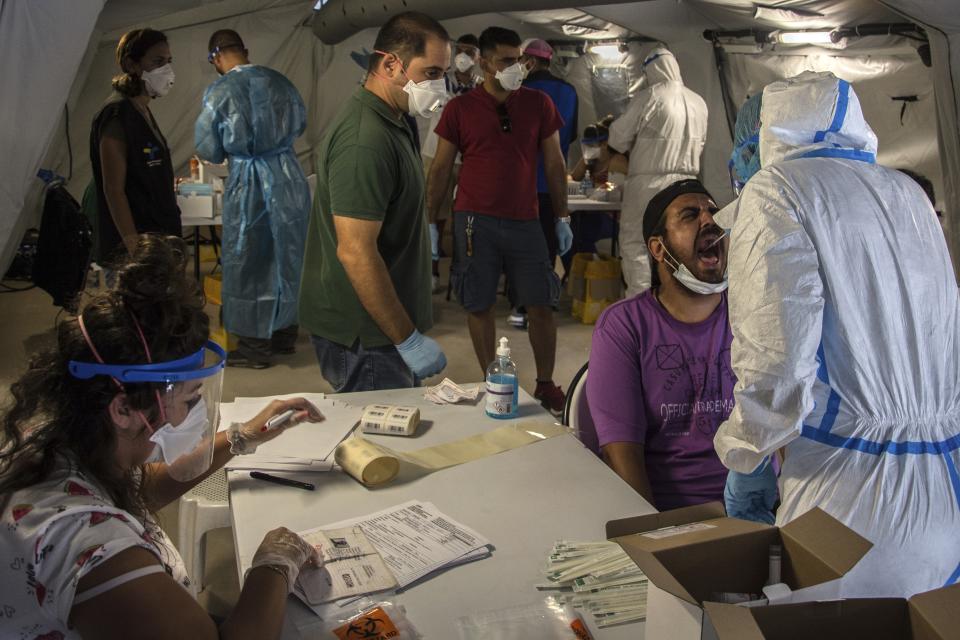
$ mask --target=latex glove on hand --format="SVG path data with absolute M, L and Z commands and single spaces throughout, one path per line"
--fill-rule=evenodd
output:
M 569 218 L 558 218 L 555 225 L 558 243 L 558 254 L 562 256 L 569 252 L 572 247 L 573 241 L 573 233 L 569 222 Z
M 750 474 L 746 474 L 730 471 L 727 477 L 724 494 L 725 505 L 728 516 L 772 525 L 775 521 L 773 509 L 778 497 L 777 478 L 769 458 L 764 460 L 760 467 Z
M 439 233 L 437 225 L 434 222 L 429 225 L 429 231 L 431 244 L 432 260 L 435 261 L 439 260 Z
M 410 336 L 396 347 L 403 360 L 411 370 L 418 378 L 423 379 L 439 373 L 444 369 L 447 363 L 444 353 L 436 341 L 422 334 L 417 329 Z
M 236 431 L 237 444 L 244 453 L 253 453 L 259 445 L 280 435 L 283 431 L 304 421 L 315 422 L 323 421 L 324 417 L 317 407 L 304 398 L 294 398 L 286 400 L 273 400 L 252 419 L 237 426 L 231 425 L 230 432 Z M 269 420 L 290 410 L 294 411 L 293 415 L 282 424 L 267 430 L 266 425 Z
M 295 533 L 283 527 L 268 531 L 253 558 L 250 570 L 262 566 L 269 566 L 276 569 L 285 576 L 287 581 L 288 593 L 292 593 L 297 579 L 301 571 L 308 568 L 314 570 L 323 567 L 323 559 L 317 549 Z

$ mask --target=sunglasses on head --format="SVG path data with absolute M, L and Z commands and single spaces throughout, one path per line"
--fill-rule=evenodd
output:
M 512 131 L 512 126 L 509 114 L 506 107 L 506 103 L 497 105 L 497 114 L 499 118 L 501 131 L 508 133 Z

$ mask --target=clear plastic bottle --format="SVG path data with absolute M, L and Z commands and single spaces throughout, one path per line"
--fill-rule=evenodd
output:
M 496 352 L 496 358 L 489 366 L 486 373 L 486 384 L 485 409 L 488 416 L 497 419 L 507 419 L 516 417 L 518 413 L 519 388 L 516 364 L 510 358 L 511 351 L 506 337 L 502 337 L 499 341 L 499 346 Z
M 581 180 L 580 187 L 580 191 L 582 195 L 588 196 L 594 190 L 593 181 L 590 169 L 585 170 L 584 178 Z

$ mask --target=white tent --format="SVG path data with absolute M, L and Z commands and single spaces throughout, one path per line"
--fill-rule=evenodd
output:
M 122 32 L 141 25 L 163 30 L 169 38 L 178 80 L 170 95 L 150 105 L 172 148 L 174 164 L 185 174 L 193 143 L 193 125 L 203 90 L 216 76 L 205 60 L 208 35 L 218 28 L 234 28 L 244 37 L 254 61 L 280 70 L 298 86 L 309 109 L 309 128 L 296 147 L 309 173 L 312 152 L 331 118 L 362 77 L 360 62 L 372 47 L 377 27 L 386 17 L 407 7 L 440 17 L 454 37 L 495 24 L 515 29 L 524 37 L 540 36 L 555 41 L 618 40 L 629 43 L 629 52 L 610 62 L 592 54 L 559 59 L 554 71 L 576 85 L 581 97 L 580 125 L 623 107 L 628 89 L 635 88 L 637 59 L 658 40 L 676 52 L 686 84 L 703 96 L 710 107 L 710 130 L 703 163 L 704 181 L 721 202 L 731 198 L 726 166 L 731 144 L 728 120 L 745 97 L 770 81 L 808 69 L 829 70 L 853 83 L 880 141 L 879 162 L 925 173 L 934 182 L 955 266 L 960 258 L 960 141 L 957 124 L 960 101 L 960 17 L 950 0 L 769 0 L 764 4 L 740 0 L 650 0 L 615 3 L 581 0 L 165 0 L 0 0 L 0 67 L 5 95 L 0 102 L 0 225 L 0 267 L 7 267 L 24 229 L 39 222 L 41 184 L 34 176 L 41 166 L 71 177 L 68 187 L 79 198 L 91 178 L 88 143 L 90 122 L 110 93 L 110 79 L 117 71 L 113 50 Z M 897 35 L 850 37 L 842 46 L 757 45 L 753 38 L 722 34 L 720 56 L 703 31 L 827 29 L 914 21 L 927 31 L 933 66 L 924 66 L 914 39 Z

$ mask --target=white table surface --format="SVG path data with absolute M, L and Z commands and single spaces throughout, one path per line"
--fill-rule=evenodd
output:
M 568 199 L 567 208 L 571 213 L 579 211 L 583 212 L 606 211 L 620 211 L 622 202 L 616 201 L 609 202 L 592 199 L 581 195 L 574 196 L 569 194 Z
M 209 225 L 221 226 L 223 223 L 222 215 L 218 215 L 214 217 L 205 217 L 181 216 L 181 225 L 184 227 L 210 226 Z
M 281 525 L 299 531 L 374 512 L 415 499 L 433 502 L 440 511 L 485 535 L 495 548 L 491 557 L 433 575 L 391 598 L 406 606 L 408 616 L 426 639 L 457 639 L 455 619 L 467 613 L 533 603 L 551 592 L 538 592 L 533 586 L 544 581 L 541 570 L 556 539 L 603 540 L 607 520 L 655 512 L 653 508 L 572 436 L 564 435 L 411 480 L 400 477 L 386 487 L 369 490 L 344 473 L 283 474 L 316 484 L 314 493 L 253 480 L 244 472 L 228 472 L 230 500 L 240 576 L 245 572 L 266 531 Z M 435 405 L 423 399 L 423 388 L 337 395 L 338 399 L 360 406 L 377 403 L 419 406 L 422 422 L 417 437 L 366 436 L 398 450 L 413 450 L 459 439 L 507 424 L 484 415 L 482 393 L 477 405 Z M 320 619 L 293 597 L 289 598 L 283 639 L 320 637 Z M 597 640 L 643 639 L 643 622 L 600 630 L 588 620 Z M 519 420 L 551 420 L 550 416 L 522 389 Z M 304 423 L 295 428 L 323 428 L 323 424 Z

